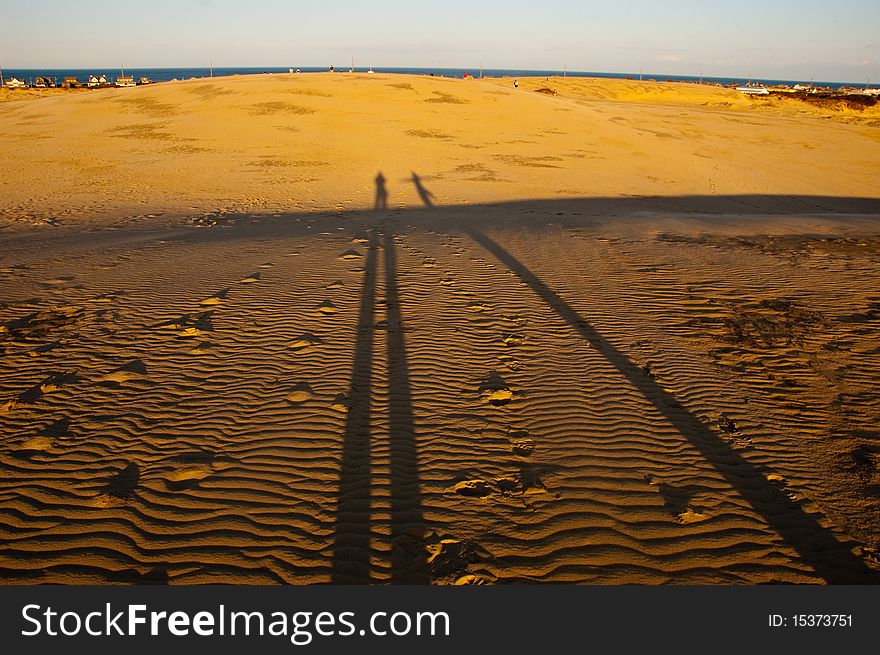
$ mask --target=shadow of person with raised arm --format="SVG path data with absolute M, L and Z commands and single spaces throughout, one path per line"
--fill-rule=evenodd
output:
M 380 170 L 375 177 L 376 193 L 374 210 L 383 210 L 387 209 L 387 199 L 388 195 L 386 185 L 386 179 Z
M 426 207 L 430 208 L 434 206 L 432 201 L 433 195 L 431 192 L 424 187 L 419 176 L 413 171 L 411 179 L 421 200 Z

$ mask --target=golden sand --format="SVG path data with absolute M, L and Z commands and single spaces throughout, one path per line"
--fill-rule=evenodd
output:
M 364 209 L 374 206 L 376 171 L 386 177 L 389 208 L 422 205 L 410 178 L 415 171 L 440 205 L 532 199 L 657 195 L 796 194 L 852 196 L 870 195 L 880 171 L 878 152 L 880 110 L 824 112 L 794 101 L 750 99 L 735 91 L 701 85 L 607 80 L 526 78 L 516 90 L 510 80 L 459 80 L 410 76 L 312 74 L 251 76 L 194 80 L 134 88 L 50 94 L 38 99 L 0 104 L 0 135 L 4 156 L 0 165 L 1 220 L 68 224 L 101 222 L 157 224 L 181 215 L 212 225 L 234 213 Z
M 412 582 L 450 584 L 509 582 L 662 583 L 877 582 L 880 491 L 880 292 L 880 137 L 876 112 L 806 106 L 693 85 L 566 79 L 456 80 L 398 76 L 327 74 L 238 77 L 39 97 L 0 104 L 0 468 L 0 582 L 145 582 L 200 583 Z M 378 183 L 386 189 L 387 209 L 373 211 Z

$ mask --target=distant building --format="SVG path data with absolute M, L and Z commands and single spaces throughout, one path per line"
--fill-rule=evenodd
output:
M 109 83 L 105 75 L 96 76 L 91 74 L 88 79 L 87 86 L 91 88 L 102 87 L 109 86 Z
M 36 78 L 34 86 L 37 88 L 52 88 L 56 87 L 55 78 L 43 76 L 40 76 Z
M 144 85 L 151 84 L 152 80 L 150 78 L 143 76 L 145 77 L 140 77 L 139 82 L 139 84 Z
M 61 87 L 69 89 L 72 88 L 77 88 L 81 86 L 81 84 L 76 77 L 65 77 Z
M 24 82 L 13 77 L 6 82 L 5 86 L 10 89 L 27 88 L 27 84 Z
M 114 84 L 118 87 L 132 87 L 137 86 L 135 82 L 134 77 L 126 76 L 121 76 L 116 78 L 116 83 Z

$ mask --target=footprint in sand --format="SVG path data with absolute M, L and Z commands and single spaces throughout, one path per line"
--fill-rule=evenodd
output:
M 221 304 L 225 299 L 229 291 L 228 287 L 227 289 L 222 290 L 207 298 L 201 301 L 200 300 L 200 305 L 207 306 L 212 306 Z
M 343 392 L 338 393 L 330 407 L 332 410 L 343 413 L 347 413 L 351 407 L 351 400 L 349 394 Z
M 208 464 L 200 463 L 195 463 L 182 466 L 165 474 L 164 479 L 166 488 L 172 491 L 178 491 L 194 487 L 202 480 L 206 478 L 215 472 L 213 468 Z
M 513 398 L 513 393 L 507 384 L 499 374 L 493 370 L 487 376 L 479 386 L 478 391 L 487 403 L 493 406 L 503 406 L 508 404 Z
M 326 300 L 319 304 L 317 308 L 317 312 L 321 315 L 327 316 L 335 314 L 339 311 L 337 307 L 329 300 Z
M 703 488 L 687 485 L 681 486 L 660 482 L 649 474 L 644 477 L 651 486 L 656 486 L 663 499 L 665 508 L 678 523 L 689 524 L 700 522 L 710 518 L 709 514 L 695 502 L 695 497 L 699 494 L 704 492 Z
M 274 267 L 274 263 L 270 262 L 265 263 L 258 266 L 259 269 L 268 269 Z
M 110 477 L 103 489 L 105 494 L 115 498 L 124 499 L 130 498 L 135 495 L 135 491 L 140 481 L 140 468 L 136 463 L 130 462 L 123 468 L 119 470 Z
M 172 491 L 177 491 L 194 487 L 201 481 L 212 475 L 227 469 L 234 460 L 230 456 L 220 455 L 213 452 L 197 451 L 174 456 L 166 460 L 170 465 L 170 470 L 166 470 L 161 476 L 165 483 L 166 488 Z
M 211 354 L 213 349 L 213 345 L 208 341 L 202 341 L 188 351 L 190 354 L 197 355 L 204 355 Z
M 508 431 L 508 438 L 511 442 L 511 449 L 514 455 L 518 457 L 527 458 L 533 455 L 535 450 L 535 443 L 528 430 L 517 429 Z
M 309 400 L 314 396 L 314 392 L 311 386 L 305 382 L 300 382 L 293 387 L 289 393 L 285 396 L 285 400 L 292 404 L 297 405 L 301 404 Z
M 127 382 L 134 380 L 143 380 L 147 375 L 147 368 L 144 362 L 139 359 L 135 359 L 116 369 L 96 380 L 96 383 L 102 386 L 113 387 L 118 387 Z
M 212 310 L 200 313 L 190 313 L 182 315 L 180 318 L 159 324 L 157 327 L 176 331 L 178 337 L 185 338 L 190 338 L 206 332 L 213 332 L 212 316 L 215 310 Z
M 344 287 L 344 282 L 340 280 L 336 280 L 325 287 L 327 289 L 335 289 Z
M 490 585 L 494 582 L 489 578 L 485 576 L 474 574 L 468 574 L 454 580 L 453 586 L 477 586 Z
M 38 435 L 44 437 L 51 439 L 66 439 L 72 437 L 71 424 L 70 419 L 62 418 L 52 422 L 39 431 Z
M 343 260 L 357 260 L 362 258 L 362 254 L 354 249 L 347 249 L 338 256 L 338 259 Z
M 514 371 L 518 371 L 523 369 L 523 365 L 519 361 L 512 357 L 503 355 L 498 357 L 498 360 L 506 366 L 509 370 Z
M 506 334 L 502 337 L 502 341 L 508 346 L 517 346 L 522 344 L 524 340 L 524 336 L 520 334 L 512 334 Z
M 445 277 L 440 280 L 440 285 L 443 286 L 451 286 L 454 284 L 454 280 L 449 277 Z
M 426 563 L 431 573 L 432 578 L 436 579 L 451 575 L 456 576 L 456 584 L 480 584 L 493 582 L 493 578 L 468 571 L 472 565 L 493 560 L 491 553 L 474 541 L 469 539 L 460 539 L 450 535 L 439 535 L 432 533 L 425 537 L 424 552 L 426 556 Z
M 497 495 L 506 497 L 542 494 L 549 492 L 539 477 L 520 471 L 519 475 L 495 477 L 489 480 L 479 479 L 464 480 L 455 484 L 452 488 L 454 492 L 467 497 L 486 498 L 490 496 Z
M 13 455 L 22 459 L 29 459 L 40 454 L 45 454 L 53 449 L 54 443 L 51 439 L 45 436 L 36 436 L 25 440 L 17 445 L 13 450 Z
M 260 279 L 260 272 L 255 272 L 250 275 L 240 280 L 239 284 L 250 284 L 258 282 Z
M 207 332 L 214 332 L 212 321 L 214 310 L 199 314 L 185 315 L 178 321 L 174 327 L 179 330 L 177 336 L 183 338 L 191 338 Z
M 24 405 L 28 405 L 36 403 L 43 395 L 52 393 L 65 386 L 79 382 L 80 378 L 76 372 L 61 372 L 57 373 L 52 373 L 43 380 L 10 400 L 0 407 L 0 414 L 4 414 L 9 413 L 19 406 Z
M 288 347 L 295 352 L 303 354 L 310 352 L 313 347 L 320 344 L 322 342 L 317 337 L 310 333 L 304 333 L 291 342 Z
M 467 305 L 467 309 L 473 312 L 482 312 L 486 311 L 490 309 L 490 305 L 478 302 L 473 302 Z
M 495 490 L 487 481 L 479 479 L 467 480 L 456 483 L 453 487 L 454 492 L 467 497 L 485 498 L 493 494 Z

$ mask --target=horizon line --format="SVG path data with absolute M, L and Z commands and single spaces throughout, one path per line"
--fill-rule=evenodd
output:
M 484 71 L 515 72 L 567 74 L 574 76 L 604 75 L 624 78 L 638 76 L 656 78 L 662 77 L 671 78 L 682 78 L 710 80 L 728 80 L 747 79 L 761 81 L 799 82 L 807 78 L 764 77 L 749 75 L 741 76 L 702 74 L 684 74 L 642 71 L 638 72 L 570 70 L 566 69 L 500 68 L 477 66 L 355 66 L 353 70 L 380 69 L 384 71 L 403 71 L 422 70 L 445 71 Z M 209 65 L 194 66 L 124 66 L 132 70 L 234 70 L 289 69 L 298 67 L 287 65 L 244 66 L 213 66 Z M 52 66 L 30 67 L 4 67 L 8 71 L 46 71 L 50 70 L 67 71 L 96 69 L 117 70 L 119 65 L 112 66 L 75 66 L 58 67 Z M 865 81 L 843 80 L 812 80 L 813 83 L 826 83 L 844 85 L 871 85 L 870 76 Z M 310 72 L 328 72 L 329 66 L 312 66 L 299 66 L 302 69 L 318 69 Z M 336 72 L 347 72 L 351 67 L 346 65 L 335 67 Z M 5 70 L 1 65 L 0 70 Z

